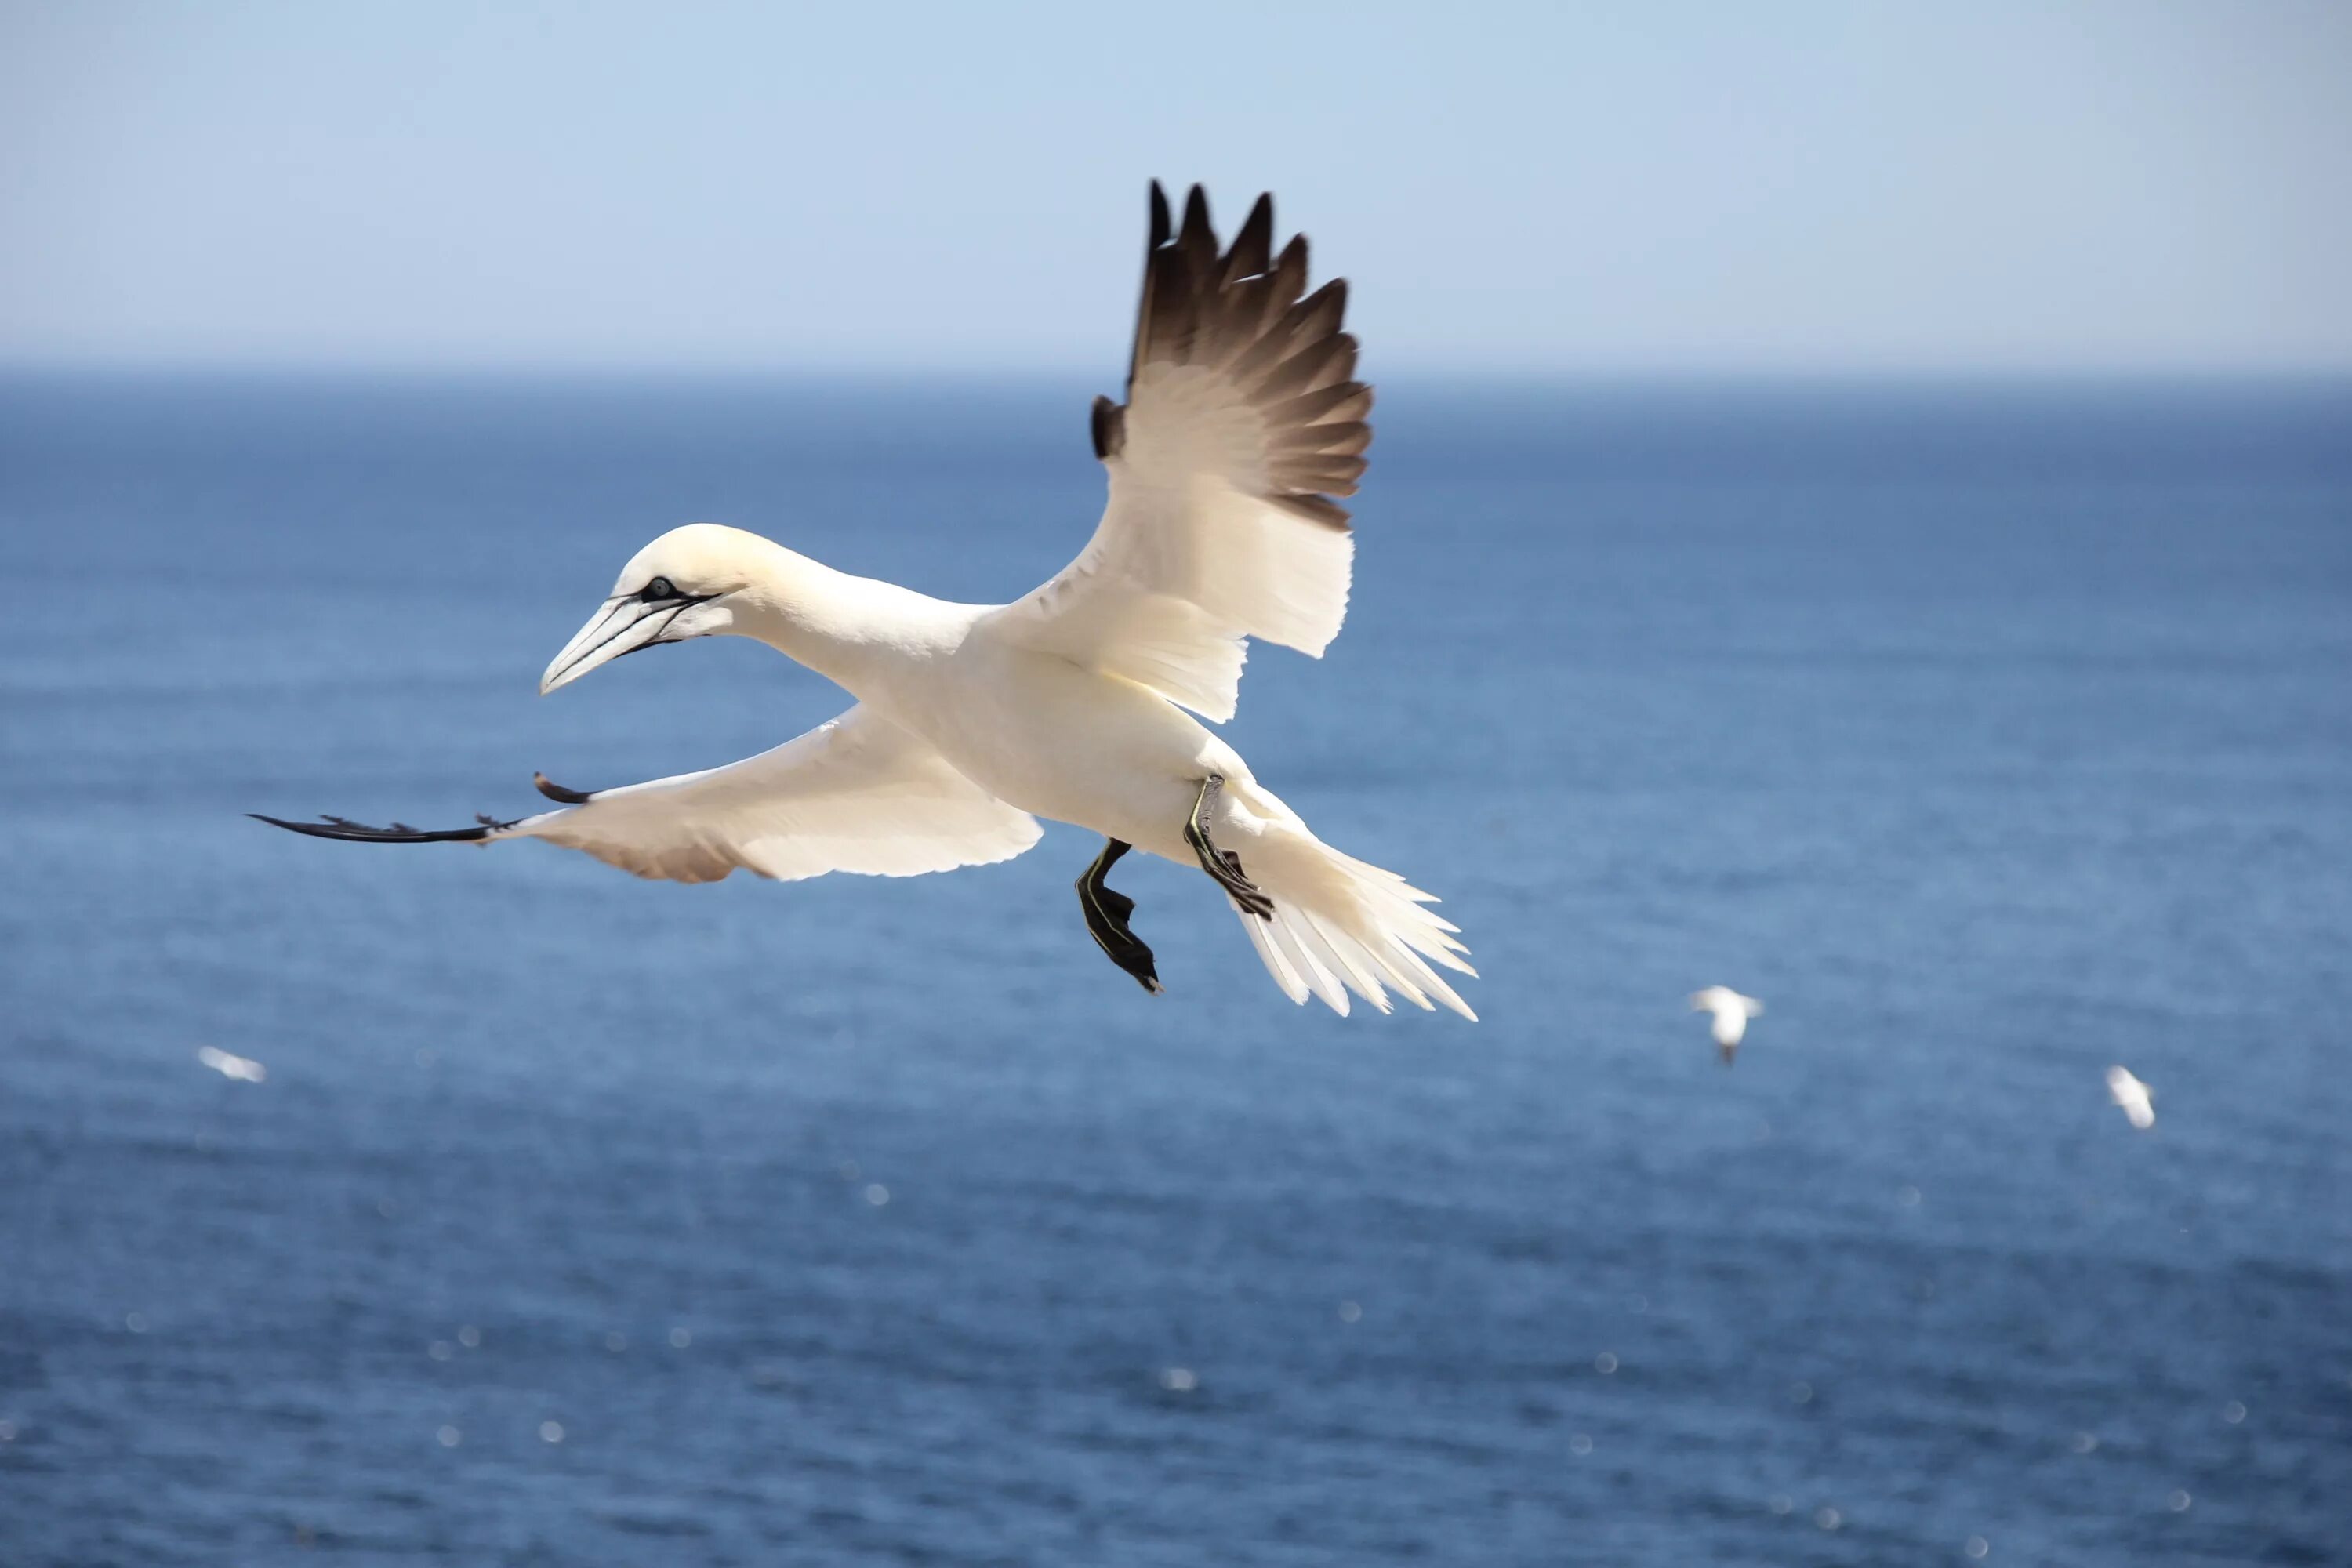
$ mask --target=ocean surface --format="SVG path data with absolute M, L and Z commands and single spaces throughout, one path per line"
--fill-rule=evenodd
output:
M 951 598 L 1010 598 L 1073 554 L 1100 506 L 1081 384 L 12 379 L 0 399 L 0 1565 L 225 1564 L 1936 1564 L 2352 1563 L 2352 388 L 2328 384 L 1384 388 L 1349 627 L 1322 662 L 1261 647 L 1230 737 L 1328 840 L 1441 892 L 1475 952 L 1480 1022 L 1291 1007 L 1196 868 L 1122 867 L 1171 994 L 1147 998 L 1087 941 L 1070 887 L 1097 841 L 1063 826 L 1011 864 L 924 879 L 652 885 L 549 847 L 390 848 L 314 842 L 247 821 L 246 811 L 452 826 L 532 807 L 531 771 L 592 788 L 731 761 L 834 714 L 845 700 L 760 646 L 722 638 L 619 663 L 542 701 L 535 679 L 643 542 L 682 521 L 724 521 Z M 1720 981 L 1768 1003 L 1730 1071 L 1685 997 Z M 2152 1084 L 2158 1121 L 2135 1132 L 2104 1087 L 2112 1062 Z M 257 1085 L 200 1066 L 205 1046 L 266 1063 Z

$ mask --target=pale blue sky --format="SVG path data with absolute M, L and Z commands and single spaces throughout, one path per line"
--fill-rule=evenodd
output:
M 1118 368 L 1138 268 L 1146 178 L 1207 180 L 1227 223 L 1261 187 L 1316 241 L 1318 268 L 1352 278 L 1370 367 L 1608 373 L 2352 369 L 2352 4 L 2242 3 L 1482 5 L 635 5 L 0 3 L 0 360 L 586 366 Z

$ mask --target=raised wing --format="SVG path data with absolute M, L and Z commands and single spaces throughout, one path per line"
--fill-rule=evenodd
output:
M 982 790 L 912 734 L 857 706 L 774 750 L 720 768 L 585 795 L 538 780 L 541 790 L 567 806 L 509 823 L 484 818 L 473 828 L 436 831 L 368 827 L 332 817 L 313 825 L 260 817 L 298 833 L 362 842 L 478 842 L 531 837 L 581 850 L 642 877 L 696 883 L 719 880 L 740 868 L 768 878 L 792 881 L 837 871 L 886 876 L 909 876 L 1011 858 L 1034 845 L 1042 831 L 1034 818 Z
M 1228 248 L 1220 254 L 1203 192 L 1195 185 L 1173 237 L 1164 192 L 1151 186 L 1151 228 L 1125 405 L 1098 397 L 1092 415 L 1095 449 L 1109 472 L 1109 504 L 1085 552 L 1052 581 L 992 617 L 1008 639 L 1139 682 L 1215 721 L 1233 716 L 1248 637 L 1261 637 L 1319 657 L 1345 619 L 1353 555 L 1348 512 L 1331 498 L 1351 496 L 1366 466 L 1371 389 L 1353 379 L 1358 342 L 1342 330 L 1347 285 L 1337 279 L 1307 295 L 1307 246 L 1303 235 L 1272 256 L 1272 199 L 1262 195 Z

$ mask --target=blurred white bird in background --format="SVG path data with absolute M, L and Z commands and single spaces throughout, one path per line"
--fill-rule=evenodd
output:
M 1719 984 L 1690 994 L 1690 1009 L 1712 1013 L 1712 1033 L 1725 1065 L 1730 1066 L 1743 1039 L 1748 1019 L 1764 1012 L 1763 1003 Z
M 233 1080 L 257 1083 L 266 1081 L 267 1068 L 260 1062 L 236 1055 L 214 1047 L 207 1046 L 199 1049 L 195 1056 L 201 1064 Z
M 2134 1129 L 2145 1131 L 2152 1127 L 2156 1119 L 2152 1105 L 2152 1090 L 2126 1068 L 2116 1064 L 2106 1070 L 2105 1080 L 2112 1099 L 2125 1112 Z

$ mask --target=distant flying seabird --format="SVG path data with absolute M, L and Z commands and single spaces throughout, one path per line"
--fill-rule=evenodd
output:
M 201 1064 L 233 1080 L 259 1083 L 267 1080 L 267 1068 L 260 1062 L 241 1057 L 215 1047 L 207 1046 L 197 1050 L 196 1058 Z
M 2122 1065 L 2115 1065 L 2106 1069 L 2105 1079 L 2111 1097 L 2116 1104 L 2124 1110 L 2131 1126 L 2143 1131 L 2153 1127 L 2156 1118 L 2152 1104 L 2152 1090 Z
M 1718 984 L 1691 994 L 1689 1001 L 1692 1010 L 1712 1013 L 1712 1034 L 1725 1066 L 1732 1065 L 1744 1037 L 1748 1019 L 1764 1012 L 1763 1003 Z
M 1276 984 L 1297 1003 L 1313 994 L 1344 1016 L 1351 992 L 1385 1013 L 1389 993 L 1475 1017 L 1433 965 L 1475 975 L 1433 895 L 1327 846 L 1202 722 L 1229 720 L 1251 637 L 1319 656 L 1339 631 L 1349 595 L 1353 539 L 1345 508 L 1366 468 L 1371 388 L 1353 378 L 1359 343 L 1342 329 L 1347 284 L 1335 279 L 1308 294 L 1306 237 L 1275 253 L 1272 198 L 1262 195 L 1222 253 L 1201 187 L 1192 188 L 1179 228 L 1157 182 L 1125 405 L 1097 397 L 1091 415 L 1092 446 L 1108 472 L 1108 504 L 1086 550 L 1053 580 L 1007 605 L 959 605 L 835 571 L 751 532 L 700 523 L 664 533 L 625 566 L 609 598 L 544 672 L 542 694 L 639 648 L 709 635 L 751 636 L 835 681 L 857 700 L 844 715 L 776 749 L 718 770 L 585 793 L 535 780 L 562 809 L 448 831 L 260 819 L 319 837 L 393 844 L 544 838 L 648 878 L 710 882 L 740 868 L 786 881 L 837 871 L 902 877 L 1009 859 L 1037 842 L 1040 816 L 1101 832 L 1108 843 L 1076 884 L 1087 929 L 1107 955 L 1150 993 L 1161 991 L 1152 952 L 1129 928 L 1134 904 L 1104 879 L 1130 847 L 1202 868 L 1228 899 Z

